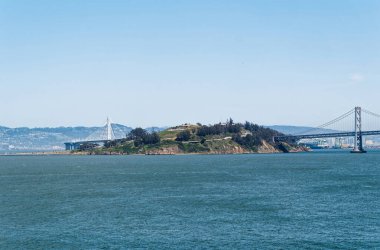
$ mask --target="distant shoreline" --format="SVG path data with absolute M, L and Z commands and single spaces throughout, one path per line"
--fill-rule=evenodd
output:
M 10 152 L 0 153 L 0 156 L 33 156 L 50 155 L 69 155 L 73 154 L 69 151 L 37 151 L 35 152 Z

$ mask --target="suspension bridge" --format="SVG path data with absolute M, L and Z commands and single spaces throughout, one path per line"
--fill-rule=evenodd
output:
M 300 133 L 280 136 L 276 136 L 273 138 L 274 142 L 295 142 L 305 139 L 338 138 L 352 137 L 354 140 L 352 153 L 365 153 L 363 140 L 363 136 L 373 136 L 380 135 L 380 115 L 360 107 L 355 107 L 355 108 L 332 120 L 319 126 Z M 65 143 L 66 150 L 75 150 L 81 148 L 81 146 L 90 145 L 101 145 L 107 142 L 121 138 L 116 138 L 113 130 L 111 121 L 107 117 L 107 121 L 105 125 L 84 139 Z
M 72 142 L 68 142 L 64 143 L 65 145 L 66 150 L 75 150 L 79 149 L 83 146 L 88 145 L 101 145 L 105 143 L 120 138 L 116 138 L 113 129 L 112 124 L 109 118 L 107 118 L 107 121 L 105 125 L 91 134 L 87 137 L 85 139 Z
M 363 136 L 371 136 L 380 135 L 380 115 L 359 107 L 355 107 L 355 108 L 334 119 L 315 128 L 300 133 L 289 135 L 277 136 L 272 139 L 276 142 L 290 141 L 295 142 L 304 139 L 336 138 L 349 137 L 354 137 L 353 150 L 350 152 L 357 153 L 365 153 L 363 141 Z

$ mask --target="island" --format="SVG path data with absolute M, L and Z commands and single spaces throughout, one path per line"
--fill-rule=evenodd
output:
M 149 132 L 141 128 L 135 128 L 122 139 L 112 140 L 105 142 L 103 146 L 93 143 L 86 143 L 80 146 L 79 149 L 72 151 L 73 154 L 117 155 L 128 154 L 161 155 L 188 154 L 237 154 L 260 153 L 278 153 L 301 152 L 307 151 L 309 149 L 291 142 L 274 142 L 272 137 L 283 135 L 279 132 L 250 122 L 240 123 L 234 123 L 233 119 L 229 119 L 224 123 L 219 123 L 211 125 L 193 124 L 185 124 L 168 128 L 162 131 L 156 132 Z

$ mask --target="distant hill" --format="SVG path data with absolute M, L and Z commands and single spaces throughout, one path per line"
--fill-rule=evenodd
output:
M 15 128 L 11 128 L 0 126 L 0 151 L 23 151 L 64 150 L 64 142 L 66 142 L 84 139 L 102 127 L 86 127 L 82 126 L 74 127 L 38 128 L 29 128 L 25 127 Z M 118 138 L 124 138 L 133 128 L 119 124 L 112 124 L 115 136 Z M 146 129 L 149 131 L 160 131 L 166 128 L 152 127 Z
M 300 126 L 282 125 L 274 125 L 272 126 L 264 126 L 266 127 L 275 130 L 284 134 L 291 135 L 301 134 L 307 132 L 311 132 L 314 130 L 318 132 L 319 133 L 328 133 L 339 132 L 334 130 L 328 129 L 317 129 L 313 127 Z
M 167 129 L 169 127 L 149 127 L 144 129 L 150 133 L 155 132 L 159 132 Z

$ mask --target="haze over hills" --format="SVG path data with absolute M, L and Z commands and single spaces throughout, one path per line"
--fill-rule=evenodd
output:
M 313 129 L 313 127 L 298 126 L 284 125 L 274 125 L 270 126 L 265 126 L 274 130 L 276 130 L 284 134 L 297 134 L 301 133 L 305 131 L 308 131 Z
M 82 126 L 74 127 L 39 128 L 29 128 L 25 127 L 15 128 L 11 128 L 0 126 L 0 151 L 20 151 L 63 150 L 64 148 L 64 142 L 66 142 L 82 140 L 89 136 L 102 127 L 86 127 Z M 119 124 L 112 124 L 113 130 L 116 138 L 124 138 L 133 128 Z M 152 131 L 159 131 L 165 128 L 154 127 L 150 127 L 145 130 Z
M 316 131 L 316 128 L 312 127 L 302 126 L 282 125 L 274 125 L 270 126 L 264 126 L 280 132 L 287 135 L 294 135 L 306 133 Z M 338 132 L 338 131 L 330 129 L 317 129 L 318 133 L 322 133 L 326 132 L 327 133 Z

